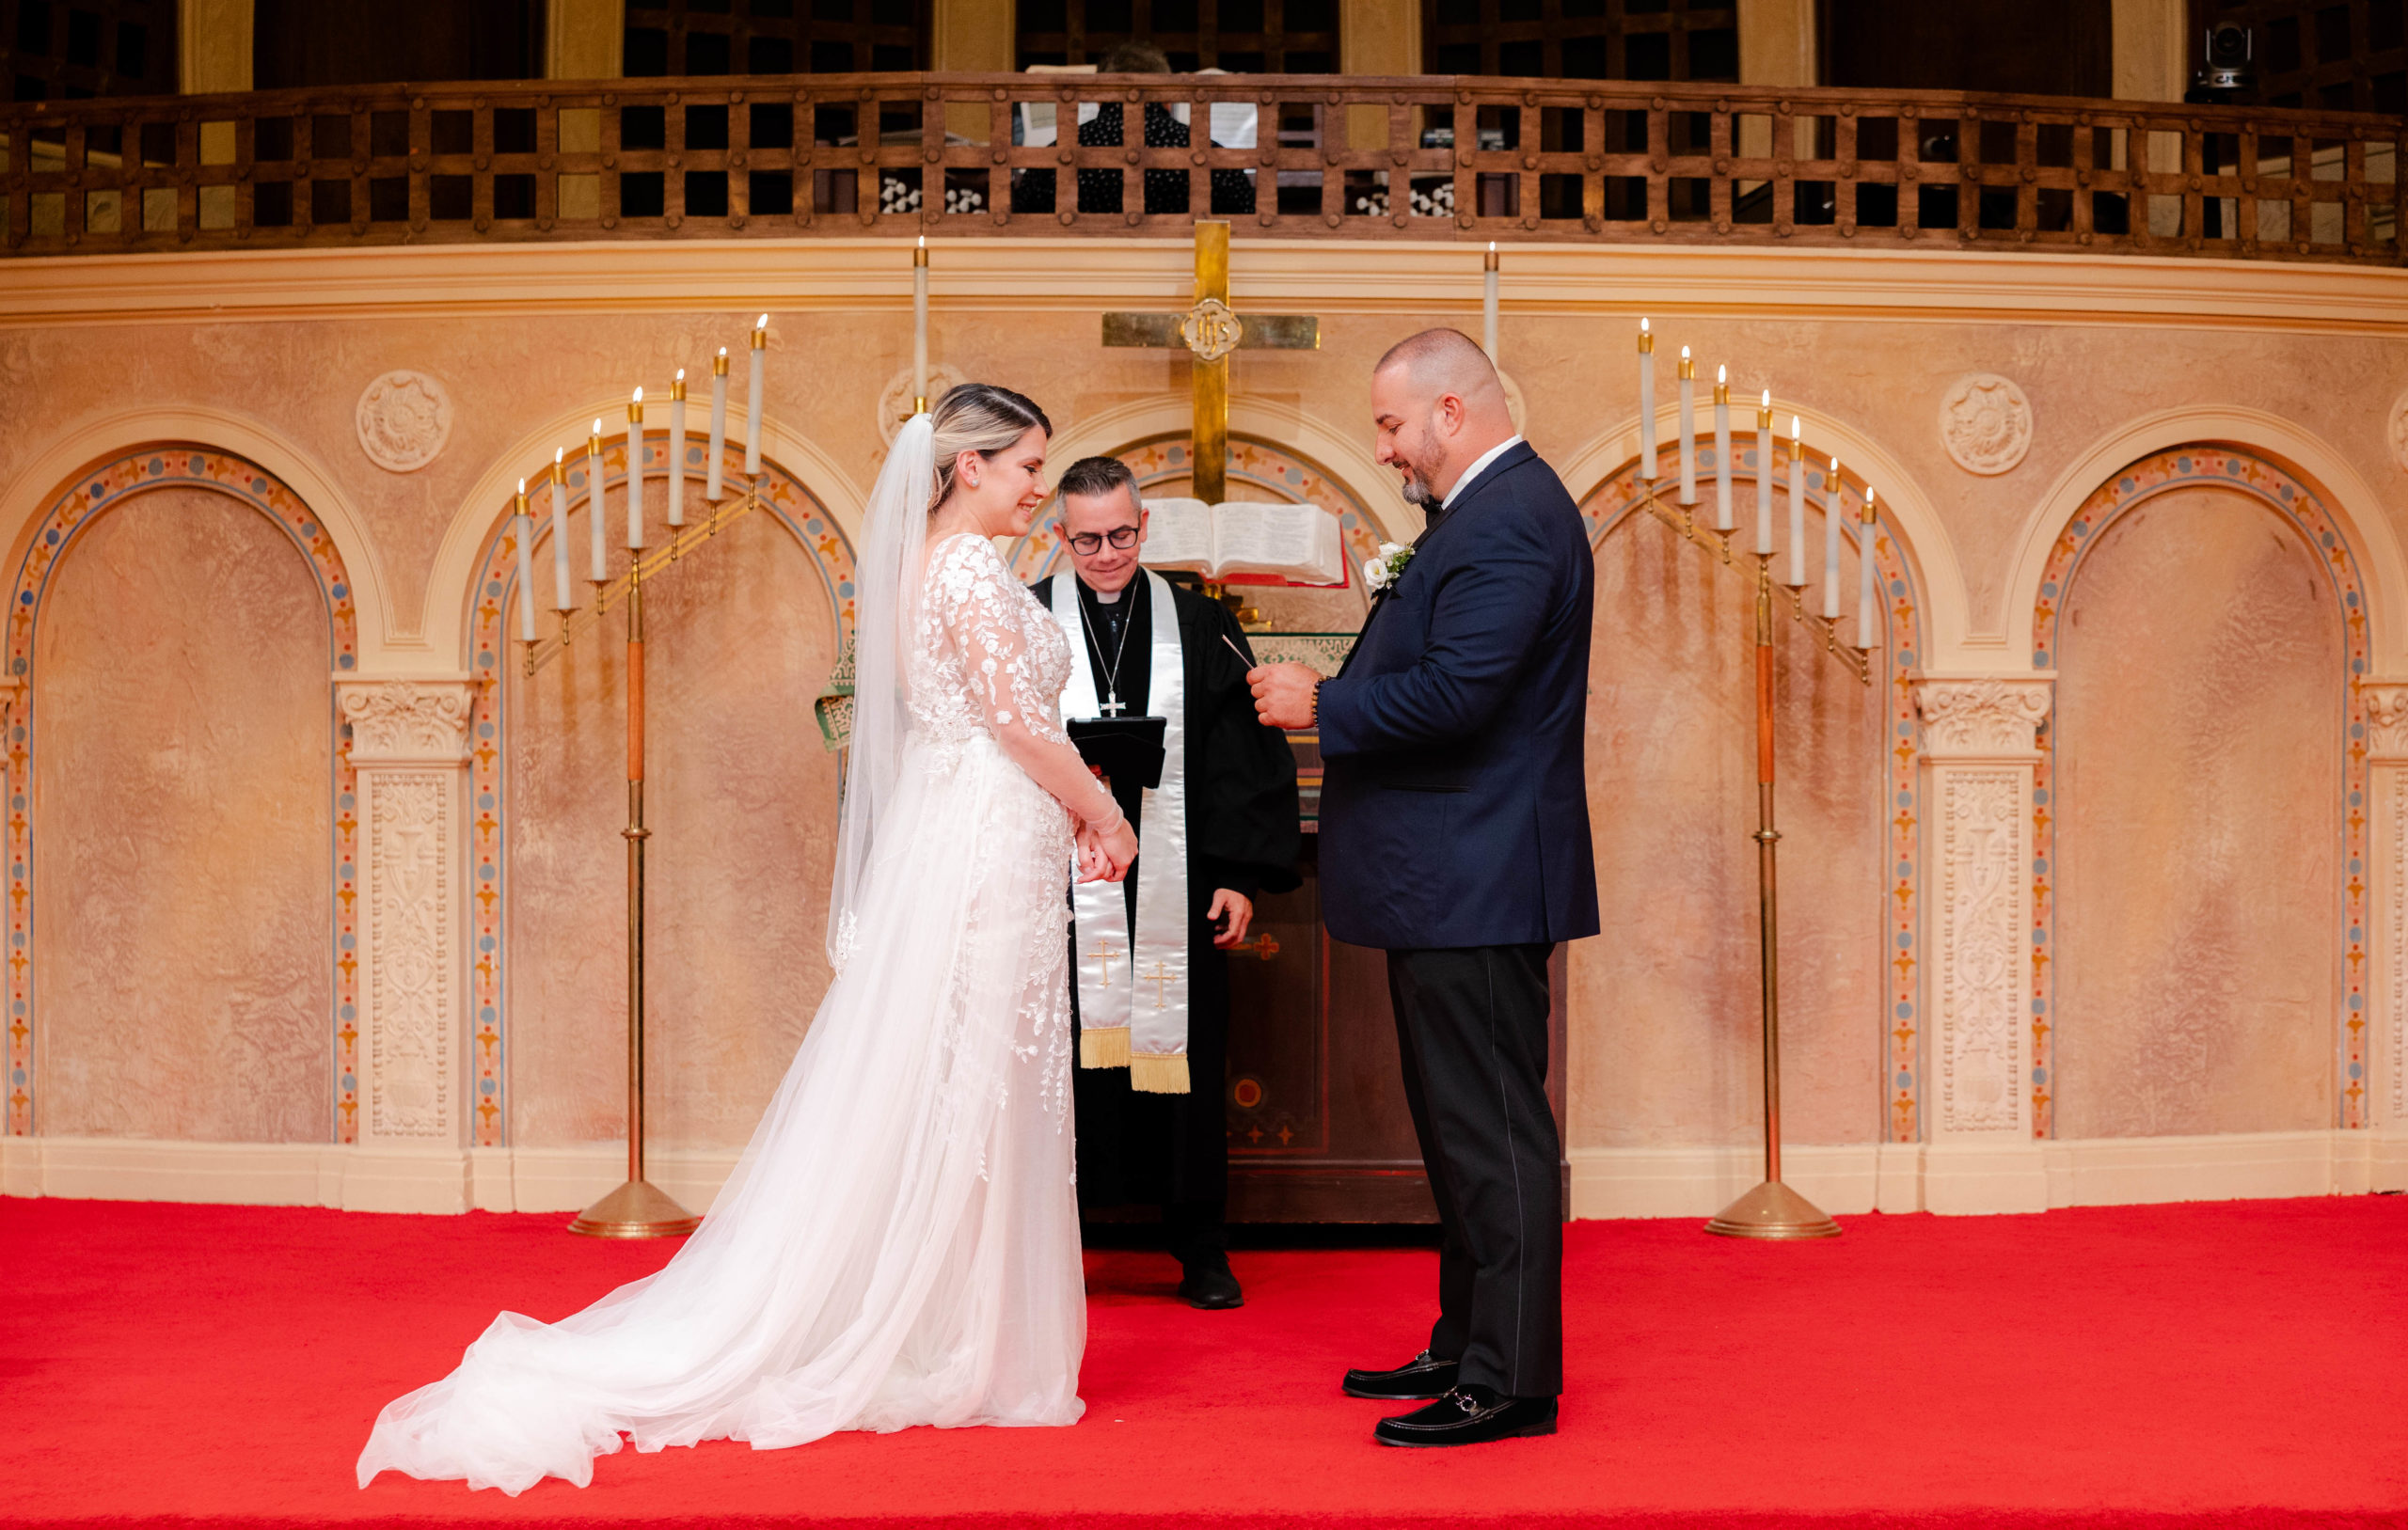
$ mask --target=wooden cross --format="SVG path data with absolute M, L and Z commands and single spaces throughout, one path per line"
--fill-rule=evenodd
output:
M 1193 496 L 1211 505 L 1227 499 L 1228 410 L 1228 355 L 1240 348 L 1319 349 L 1318 319 L 1308 315 L 1268 314 L 1241 316 L 1229 307 L 1228 222 L 1198 219 L 1195 227 L 1196 305 L 1183 313 L 1106 312 L 1102 317 L 1102 343 L 1108 347 L 1184 348 L 1191 352 Z

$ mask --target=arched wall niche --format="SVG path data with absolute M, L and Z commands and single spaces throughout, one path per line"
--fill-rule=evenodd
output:
M 33 926 L 42 908 L 39 804 L 30 801 L 44 746 L 37 666 L 44 604 L 59 572 L 112 511 L 146 497 L 178 490 L 224 497 L 259 513 L 296 550 L 316 584 L 325 624 L 325 789 L 330 828 L 325 853 L 332 894 L 324 948 L 332 1003 L 325 1020 L 331 1107 L 325 1140 L 356 1141 L 356 783 L 330 679 L 356 670 L 360 641 L 357 605 L 344 557 L 329 527 L 301 495 L 259 463 L 220 447 L 177 441 L 117 451 L 86 465 L 24 529 L 12 565 L 7 655 L 9 818 L 9 1065 L 8 1133 L 26 1136 L 40 1129 L 40 951 Z M 239 910 L 216 910 L 219 917 L 238 918 Z
M 513 939 L 514 841 L 530 828 L 515 799 L 512 757 L 530 745 L 513 705 L 515 669 L 525 662 L 515 613 L 520 591 L 510 498 L 517 473 L 500 477 L 500 507 L 479 517 L 487 527 L 461 640 L 476 687 L 470 717 L 469 882 L 480 891 L 471 901 L 469 983 L 476 1144 L 496 1147 L 513 1141 L 512 1054 L 509 1018 L 515 962 L 531 958 Z M 813 609 L 825 614 L 826 630 L 806 635 L 831 669 L 850 642 L 855 601 L 853 541 L 815 483 L 765 449 L 757 509 L 725 521 L 717 538 L 693 541 L 670 568 L 647 578 L 648 695 L 656 781 L 663 754 L 681 747 L 668 726 L 675 704 L 671 628 L 681 580 L 707 579 L 741 539 L 773 527 L 793 544 L 809 568 Z M 603 486 L 611 576 L 624 575 L 627 436 L 605 438 Z M 591 607 L 588 484 L 582 454 L 568 460 L 570 564 L 579 607 Z M 541 636 L 554 634 L 549 489 L 529 478 L 535 536 L 530 549 Z M 812 704 L 826 678 L 825 669 L 802 678 L 809 691 L 760 697 L 760 706 L 822 749 Z M 649 550 L 665 549 L 666 436 L 655 434 L 645 443 Z M 673 939 L 685 906 L 668 903 L 657 871 L 649 906 L 648 948 Z M 832 788 L 823 803 L 795 802 L 791 791 L 747 807 L 763 814 L 834 815 Z M 571 646 L 623 650 L 624 613 L 615 609 Z M 689 440 L 689 529 L 701 525 L 705 439 Z M 732 423 L 721 468 L 727 485 L 743 482 L 740 434 Z M 656 1046 L 667 1036 L 669 1008 L 657 986 L 647 1007 Z M 765 622 L 735 630 L 770 645 L 791 638 L 762 611 Z M 618 778 L 621 756 L 613 751 L 606 762 L 580 761 L 578 767 Z M 715 909 L 720 925 L 744 928 L 750 910 Z M 592 700 L 623 716 L 624 685 Z M 664 836 L 651 845 L 655 866 L 666 866 L 676 856 Z M 657 793 L 648 799 L 648 821 L 657 821 L 665 806 Z M 825 888 L 807 867 L 796 870 L 797 883 Z M 602 992 L 624 994 L 623 965 Z M 817 995 L 795 994 L 790 1002 L 808 1013 Z M 673 968 L 655 967 L 654 986 L 673 979 Z M 806 937 L 816 951 L 821 936 L 815 923 Z M 795 932 L 779 929 L 764 937 L 786 939 Z M 623 797 L 610 808 L 624 822 Z
M 2261 448 L 2225 442 L 2197 442 L 2155 450 L 2129 462 L 2088 493 L 2051 544 L 2029 610 L 2033 666 L 2057 671 L 2061 697 L 2067 686 L 2060 650 L 2074 639 L 2062 621 L 2088 561 L 2126 516 L 2185 491 L 2209 490 L 2237 496 L 2260 507 L 2321 573 L 2337 621 L 2342 662 L 2330 678 L 2330 700 L 2340 732 L 2334 743 L 2336 797 L 2325 803 L 2338 839 L 2328 907 L 2342 921 L 2333 958 L 2336 1010 L 2328 1021 L 2337 1125 L 2350 1129 L 2367 1125 L 2368 1030 L 2367 707 L 2357 683 L 2370 675 L 2376 623 L 2362 553 L 2320 486 L 2295 465 Z M 2060 830 L 2071 799 L 2061 799 L 2061 764 L 2068 740 L 2062 704 L 2039 726 L 2033 862 L 2032 1093 L 2036 1137 L 2056 1135 L 2061 1026 L 2082 1017 L 2060 1015 L 2057 989 Z
M 1842 958 L 1878 971 L 1879 1002 L 1866 1004 L 1862 1043 L 1880 1062 L 1869 1076 L 1878 1095 L 1864 1105 L 1878 1119 L 1874 1140 L 1909 1144 L 1921 1136 L 1924 1086 L 1919 984 L 1923 896 L 1920 844 L 1921 800 L 1911 676 L 1925 669 L 1928 627 L 1914 549 L 1895 518 L 1891 490 L 1861 476 L 1843 459 L 1843 633 L 1853 633 L 1862 529 L 1856 518 L 1870 485 L 1876 493 L 1875 571 L 1885 621 L 1882 647 L 1871 654 L 1872 685 L 1867 688 L 1822 652 L 1788 613 L 1782 590 L 1776 586 L 1777 656 L 1783 665 L 1782 764 L 1776 821 L 1792 825 L 1782 866 L 1792 891 L 1784 951 L 1798 941 L 1804 910 L 1794 901 L 1811 844 L 1798 830 L 1796 807 L 1800 791 L 1820 793 L 1819 810 L 1834 821 L 1846 812 L 1846 787 L 1794 773 L 1799 707 L 1827 728 L 1831 720 L 1796 698 L 1800 680 L 1811 696 L 1821 686 L 1843 697 L 1863 690 L 1878 733 L 1864 740 L 1880 779 L 1863 785 L 1868 817 L 1879 820 L 1880 855 L 1871 855 L 1862 893 L 1865 927 Z M 1663 561 L 1697 592 L 1726 586 L 1705 599 L 1737 603 L 1739 612 L 1717 637 L 1735 655 L 1751 652 L 1752 555 L 1737 550 L 1727 567 L 1655 520 L 1635 457 L 1611 465 L 1589 458 L 1591 470 L 1606 469 L 1578 497 L 1593 551 L 1603 560 L 1609 537 L 1652 535 L 1664 541 Z M 1730 687 L 1719 723 L 1743 741 L 1750 757 L 1746 781 L 1734 785 L 1730 814 L 1752 833 L 1752 683 L 1742 676 Z M 1751 548 L 1758 455 L 1751 437 L 1734 449 L 1734 549 Z M 1592 652 L 1592 826 L 1624 806 L 1596 785 L 1602 676 L 1612 660 Z M 1819 510 L 1827 501 L 1826 470 L 1808 458 L 1809 610 L 1822 561 Z M 1784 954 L 1784 1012 L 1802 998 L 1829 953 L 1815 952 L 1814 964 Z M 1783 444 L 1773 465 L 1776 543 L 1785 559 L 1789 456 Z M 1747 970 L 1755 972 L 1752 864 L 1743 897 L 1710 916 L 1745 922 Z M 1668 448 L 1658 465 L 1657 499 L 1668 506 L 1678 479 L 1674 438 L 1658 435 Z M 1700 447 L 1700 489 L 1710 506 L 1713 448 Z M 1744 1050 L 1726 1064 L 1753 1067 L 1753 1052 Z

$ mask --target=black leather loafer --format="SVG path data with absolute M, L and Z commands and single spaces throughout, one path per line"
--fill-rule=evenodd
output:
M 1217 1255 L 1183 1266 L 1184 1276 L 1178 1289 L 1180 1296 L 1198 1310 L 1229 1310 L 1244 1305 L 1242 1288 L 1225 1256 Z
M 1385 1419 L 1375 1426 L 1374 1437 L 1382 1444 L 1407 1447 L 1431 1447 L 1470 1444 L 1512 1438 L 1555 1434 L 1557 1430 L 1558 1400 L 1552 1396 L 1527 1398 L 1504 1397 L 1483 1386 L 1458 1386 L 1429 1406 L 1409 1414 Z
M 1427 1349 L 1405 1364 L 1391 1370 L 1350 1369 L 1345 1375 L 1342 1389 L 1347 1396 L 1376 1400 L 1417 1400 L 1440 1398 L 1456 1385 L 1458 1362 L 1436 1360 Z

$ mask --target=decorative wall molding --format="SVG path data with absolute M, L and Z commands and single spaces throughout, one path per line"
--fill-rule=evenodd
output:
M 2029 401 L 2016 382 L 1995 373 L 1973 373 L 1958 378 L 1941 396 L 1939 414 L 1940 435 L 1946 451 L 1959 466 L 1975 475 L 1993 476 L 2010 471 L 2023 460 L 2033 440 L 2033 418 Z
M 453 417 L 452 402 L 438 380 L 419 371 L 396 370 L 378 376 L 363 391 L 355 409 L 355 427 L 361 449 L 372 463 L 391 473 L 402 474 L 416 471 L 433 462 L 448 442 Z
M 2408 469 L 2408 392 L 2404 392 L 2400 397 L 2394 401 L 2388 418 L 2388 438 L 2395 460 L 2404 469 Z
M 1930 757 L 1989 757 L 2034 752 L 2036 730 L 2050 712 L 2053 682 L 2047 678 L 1976 677 L 1961 679 L 1926 679 L 1914 685 L 1915 706 L 1923 724 L 1925 754 Z
M 402 681 L 344 683 L 337 687 L 342 718 L 351 729 L 350 757 L 355 766 L 426 764 L 456 765 L 467 758 L 468 724 L 476 687 L 467 682 Z
M 2021 1133 L 2025 1127 L 2020 1013 L 2026 954 L 2030 948 L 2024 828 L 2029 809 L 2030 770 L 2014 765 L 1972 766 L 1934 764 L 1927 800 L 1935 813 L 1933 851 L 1937 865 L 1931 914 L 1937 927 L 1932 957 L 1936 1104 L 1931 1122 L 1935 1133 Z
M 882 442 L 891 447 L 904 421 L 910 417 L 914 400 L 911 367 L 907 365 L 896 371 L 881 390 L 876 404 L 877 413 L 876 423 Z M 931 361 L 929 367 L 927 402 L 931 405 L 949 389 L 969 380 L 959 369 L 948 363 Z
M 2367 712 L 2367 753 L 2372 761 L 2395 760 L 2408 764 L 2408 682 L 2361 682 L 2356 688 Z

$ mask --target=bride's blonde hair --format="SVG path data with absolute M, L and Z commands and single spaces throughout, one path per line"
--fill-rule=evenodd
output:
M 932 514 L 953 492 L 959 453 L 974 450 L 987 458 L 1011 448 L 1032 427 L 1052 434 L 1051 420 L 1035 402 L 1011 389 L 984 383 L 964 383 L 948 389 L 937 402 L 931 413 L 934 487 L 927 506 Z

